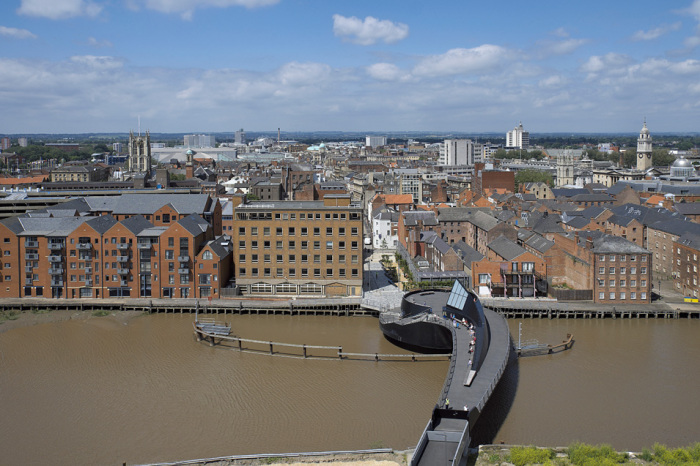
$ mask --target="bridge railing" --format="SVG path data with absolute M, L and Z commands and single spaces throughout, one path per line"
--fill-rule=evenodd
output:
M 455 343 L 457 340 L 456 330 L 451 321 L 438 318 L 436 322 L 450 329 L 452 336 L 453 345 L 452 346 L 452 355 L 450 359 L 450 365 L 447 376 L 445 379 L 441 393 L 438 402 L 438 406 L 443 406 L 447 397 L 455 372 L 457 359 L 457 346 Z

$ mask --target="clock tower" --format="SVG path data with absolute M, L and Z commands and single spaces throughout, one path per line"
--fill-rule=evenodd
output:
M 637 142 L 637 169 L 644 171 L 652 167 L 652 138 L 646 124 L 646 120 L 644 120 L 644 124 Z

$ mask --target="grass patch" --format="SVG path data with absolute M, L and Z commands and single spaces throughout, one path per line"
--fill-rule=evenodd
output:
M 12 310 L 14 311 L 8 311 L 0 312 L 0 323 L 4 322 L 5 321 L 13 321 L 18 319 L 20 314 L 20 312 L 16 311 Z
M 552 459 L 555 457 L 555 452 L 550 449 L 537 448 L 533 446 L 534 447 L 516 447 L 512 449 L 511 448 L 509 461 L 516 466 L 522 466 L 548 463 Z
M 371 443 L 370 442 L 369 449 L 380 449 L 384 448 L 384 446 L 383 441 L 379 440 Z
M 32 311 L 33 314 L 46 314 L 50 312 L 50 310 L 45 308 L 33 308 Z
M 95 310 L 97 311 L 93 311 L 92 316 L 99 317 L 109 316 L 110 312 L 105 310 Z
M 581 443 L 574 443 L 568 447 L 568 456 L 571 463 L 577 466 L 595 466 L 599 465 L 606 466 L 610 466 L 628 462 L 628 454 L 615 452 L 610 445 L 605 445 L 594 446 Z

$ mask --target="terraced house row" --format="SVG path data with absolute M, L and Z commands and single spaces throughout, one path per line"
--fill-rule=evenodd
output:
M 129 195 L 111 197 L 78 199 L 52 208 L 2 220 L 0 224 L 0 297 L 98 298 L 105 297 L 218 297 L 231 278 L 231 237 L 215 235 L 215 225 L 221 226 L 220 207 L 207 196 L 147 196 Z M 209 223 L 203 216 L 216 216 L 218 211 L 218 219 Z

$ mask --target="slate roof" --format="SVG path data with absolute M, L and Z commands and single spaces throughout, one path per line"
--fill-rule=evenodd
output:
M 210 247 L 213 253 L 217 255 L 219 258 L 223 258 L 232 252 L 232 246 L 230 237 L 223 235 L 207 242 L 203 247 Z
M 443 255 L 450 251 L 451 247 L 443 239 L 436 235 L 435 235 L 425 242 L 433 245 L 432 246 L 438 250 Z
M 575 229 L 581 229 L 588 225 L 589 224 L 591 220 L 588 218 L 578 216 L 572 218 L 566 222 L 566 225 L 571 227 Z
M 489 231 L 495 227 L 499 222 L 496 218 L 490 215 L 480 211 L 477 211 L 470 217 L 468 221 L 479 228 L 485 231 Z
M 577 195 L 584 194 L 589 194 L 588 190 L 584 188 L 550 188 L 555 197 L 561 197 L 568 198 L 573 197 Z
M 87 220 L 87 224 L 91 226 L 94 230 L 100 234 L 103 234 L 107 231 L 118 222 L 113 216 L 108 214 L 109 215 L 104 215 L 95 217 L 91 217 Z
M 477 262 L 483 259 L 483 255 L 462 241 L 460 241 L 452 245 L 452 247 L 462 260 L 466 266 L 471 268 L 471 262 Z
M 590 206 L 578 212 L 583 216 L 590 219 L 592 218 L 596 218 L 606 210 L 606 207 L 598 206 Z
M 610 209 L 614 215 L 629 217 L 635 218 L 645 225 L 649 225 L 659 221 L 675 219 L 680 219 L 684 218 L 678 212 L 671 212 L 664 208 L 642 206 L 633 204 L 626 204 L 621 206 L 617 206 Z
M 684 202 L 682 203 L 674 203 L 673 207 L 676 211 L 682 215 L 700 215 L 700 202 Z
M 605 235 L 593 240 L 593 246 L 592 251 L 595 253 L 614 253 L 627 254 L 648 253 L 649 251 L 624 238 L 611 235 Z
M 430 211 L 410 211 L 406 212 L 403 212 L 404 218 L 404 224 L 407 226 L 416 226 L 419 220 L 423 222 L 423 225 L 435 226 L 439 224 L 438 223 L 435 212 Z
M 650 228 L 679 236 L 681 236 L 687 233 L 691 233 L 700 234 L 700 224 L 682 219 L 672 219 L 668 220 L 662 220 L 649 225 L 647 226 Z
M 564 231 L 560 224 L 561 220 L 561 216 L 554 214 L 549 214 L 551 215 L 544 216 L 533 225 L 532 229 L 536 232 L 541 234 L 548 233 L 558 233 Z
M 207 230 L 210 226 L 208 222 L 197 215 L 192 214 L 182 219 L 178 220 L 177 224 L 178 223 L 189 232 L 193 235 L 196 236 Z
M 121 224 L 132 232 L 136 235 L 145 229 L 152 228 L 154 225 L 144 217 L 141 215 L 137 215 L 128 218 L 122 221 L 121 220 Z
M 207 194 L 195 194 L 183 195 L 179 194 L 169 195 L 135 194 L 125 194 L 116 198 L 114 205 L 111 211 L 115 215 L 120 214 L 125 215 L 132 214 L 152 214 L 166 204 L 172 205 L 173 209 L 180 214 L 200 214 L 208 210 L 206 207 L 209 197 Z
M 694 233 L 686 233 L 677 240 L 681 245 L 689 247 L 696 250 L 700 250 L 700 234 Z
M 499 256 L 503 258 L 504 260 L 509 261 L 516 258 L 526 252 L 526 250 L 506 237 L 502 235 L 489 243 L 487 247 L 493 251 Z
M 550 249 L 555 243 L 537 234 L 533 234 L 525 243 L 527 245 L 540 253 L 544 253 Z

